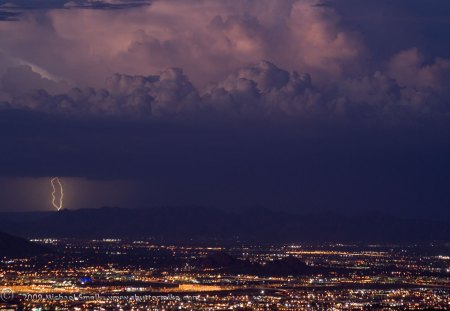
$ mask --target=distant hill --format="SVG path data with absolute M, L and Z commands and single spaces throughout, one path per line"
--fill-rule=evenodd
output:
M 25 257 L 29 257 L 43 254 L 51 252 L 51 249 L 41 245 L 34 243 L 28 241 L 28 240 L 0 232 L 0 257 L 14 257 L 18 258 Z
M 276 260 L 266 262 L 264 265 L 246 260 L 238 259 L 224 252 L 217 252 L 209 255 L 201 259 L 200 258 L 199 266 L 218 270 L 229 273 L 241 274 L 250 273 L 263 276 L 264 275 L 268 275 L 272 276 L 277 275 L 303 275 L 318 272 L 326 272 L 327 269 L 311 267 L 308 266 L 298 258 L 292 257 L 288 257 Z
M 381 213 L 364 213 L 349 216 L 328 212 L 312 213 L 303 215 L 272 211 L 264 208 L 254 208 L 238 212 L 232 212 L 209 208 L 197 207 L 166 207 L 147 209 L 104 208 L 95 209 L 63 210 L 59 212 L 36 214 L 31 217 L 27 213 L 9 214 L 3 222 L 3 230 L 22 236 L 33 237 L 60 237 L 93 238 L 111 237 L 124 238 L 141 238 L 152 237 L 166 241 L 199 241 L 206 240 L 264 242 L 370 242 L 378 243 L 393 242 L 424 242 L 437 241 L 450 242 L 450 222 L 443 222 L 414 219 L 404 219 Z

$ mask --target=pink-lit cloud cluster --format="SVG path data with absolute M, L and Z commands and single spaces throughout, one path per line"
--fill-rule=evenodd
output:
M 170 0 L 153 2 L 150 6 L 113 10 L 64 9 L 24 13 L 19 22 L 4 22 L 0 24 L 0 52 L 3 56 L 0 62 L 1 88 L 0 99 L 5 107 L 30 109 L 54 113 L 148 117 L 213 113 L 231 116 L 303 116 L 320 115 L 340 117 L 350 115 L 373 116 L 447 115 L 450 110 L 450 60 L 440 57 L 427 62 L 415 47 L 396 53 L 380 64 L 370 61 L 372 52 L 367 49 L 362 34 L 343 25 L 337 12 L 331 7 L 314 0 L 290 0 L 282 1 L 264 0 L 232 1 Z

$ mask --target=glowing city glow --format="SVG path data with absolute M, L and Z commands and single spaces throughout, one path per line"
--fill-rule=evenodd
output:
M 62 184 L 58 177 L 53 177 L 51 180 L 51 185 L 53 190 L 52 193 L 52 204 L 58 211 L 63 208 L 63 200 L 64 194 Z M 57 202 L 56 193 L 58 187 L 60 192 L 59 198 L 59 202 L 57 203 L 56 204 L 56 200 Z

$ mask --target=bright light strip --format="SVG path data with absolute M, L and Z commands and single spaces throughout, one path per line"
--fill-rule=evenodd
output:
M 51 184 L 53 189 L 52 194 L 52 204 L 58 211 L 63 208 L 63 200 L 64 194 L 62 184 L 59 179 L 58 177 L 55 177 L 51 179 Z M 60 191 L 59 204 L 56 203 L 56 198 L 55 194 L 57 190 L 55 189 L 58 187 L 59 187 Z M 55 183 L 59 184 L 58 185 L 58 186 L 55 186 Z

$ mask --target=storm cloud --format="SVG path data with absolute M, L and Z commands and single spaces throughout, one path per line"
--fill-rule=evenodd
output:
M 238 2 L 189 0 L 185 1 L 156 1 L 143 7 L 118 10 L 52 9 L 37 11 L 25 11 L 18 22 L 5 22 L 0 25 L 2 62 L 1 97 L 5 107 L 33 109 L 50 113 L 87 114 L 146 117 L 216 113 L 254 117 L 278 116 L 282 115 L 308 117 L 312 115 L 341 118 L 347 116 L 402 118 L 433 116 L 445 117 L 448 113 L 450 60 L 443 55 L 431 55 L 420 46 L 398 47 L 398 51 L 377 61 L 364 33 L 350 27 L 342 15 L 342 4 L 332 2 L 325 4 L 314 0 L 294 1 L 242 1 Z

